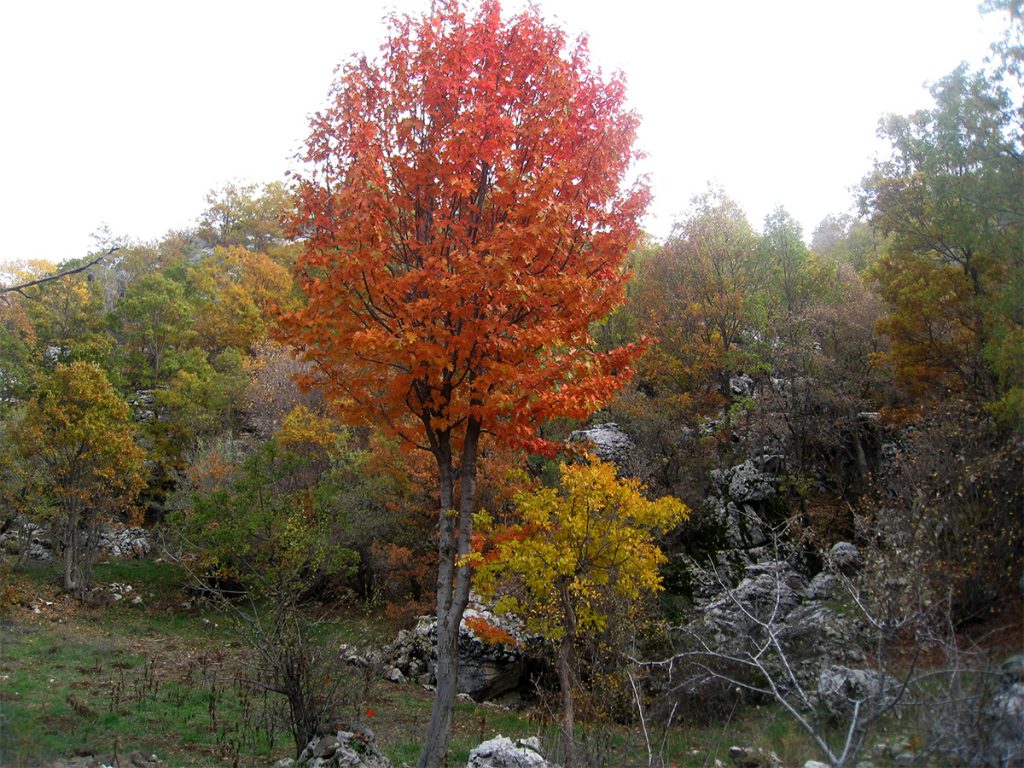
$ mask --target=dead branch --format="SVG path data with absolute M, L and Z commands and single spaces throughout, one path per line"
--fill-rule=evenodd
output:
M 52 281 L 58 280 L 88 270 L 120 249 L 118 246 L 114 246 L 88 263 L 51 275 L 46 276 L 23 283 L 11 286 L 4 286 L 0 285 L 0 295 L 11 293 L 18 293 L 26 298 L 31 298 L 23 292 L 29 288 L 34 287 Z

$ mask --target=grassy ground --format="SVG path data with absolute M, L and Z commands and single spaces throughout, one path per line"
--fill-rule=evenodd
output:
M 170 562 L 116 561 L 96 566 L 95 584 L 130 583 L 134 589 L 118 602 L 83 606 L 58 591 L 55 568 L 36 565 L 7 577 L 16 597 L 0 623 L 0 766 L 34 766 L 83 751 L 98 753 L 138 751 L 157 755 L 169 766 L 265 766 L 292 753 L 293 744 L 278 715 L 280 702 L 259 688 L 252 653 L 224 615 L 206 606 L 186 606 L 185 576 Z M 776 751 L 790 767 L 818 755 L 782 712 L 766 706 L 700 728 L 684 726 L 649 734 L 668 765 L 680 768 L 709 768 L 717 757 L 728 764 L 728 748 L 734 744 L 754 744 Z M 374 676 L 350 672 L 348 710 L 338 715 L 370 726 L 382 750 L 398 765 L 415 762 L 430 712 L 430 693 L 416 686 L 390 684 Z M 471 747 L 499 733 L 513 737 L 540 735 L 550 755 L 558 758 L 558 737 L 553 723 L 530 712 L 516 712 L 462 701 L 457 705 L 449 765 L 464 766 Z M 640 728 L 588 726 L 578 733 L 585 749 L 607 766 L 647 766 L 648 757 Z M 362 645 L 392 637 L 395 627 L 358 613 L 331 615 L 322 632 L 332 642 Z

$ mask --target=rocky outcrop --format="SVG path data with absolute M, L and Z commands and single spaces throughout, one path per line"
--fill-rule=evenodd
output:
M 0 551 L 13 559 L 48 561 L 53 557 L 53 547 L 49 531 L 22 515 L 17 515 L 6 520 L 0 533 Z
M 845 667 L 836 665 L 822 670 L 819 675 L 817 686 L 818 701 L 826 712 L 835 719 L 845 718 L 850 714 L 856 704 L 860 706 L 860 716 L 867 716 L 891 704 L 896 696 L 894 681 L 875 670 Z
M 101 551 L 118 558 L 140 558 L 148 556 L 154 549 L 149 530 L 139 527 L 125 527 L 116 525 L 102 528 L 99 535 L 99 547 Z
M 752 748 L 737 746 L 732 746 L 729 750 L 729 757 L 735 768 L 786 768 L 776 753 L 759 748 Z
M 308 743 L 296 761 L 289 758 L 283 759 L 274 764 L 273 768 L 293 768 L 297 766 L 308 766 L 308 768 L 392 768 L 392 763 L 380 751 L 376 745 L 372 732 L 365 728 L 356 728 L 348 730 L 342 726 L 326 734 L 318 736 Z
M 705 502 L 704 510 L 722 529 L 726 543 L 730 548 L 740 550 L 763 546 L 768 540 L 761 518 L 753 507 L 749 504 L 740 505 L 719 497 L 712 497 Z
M 615 464 L 622 473 L 633 474 L 637 460 L 637 451 L 634 442 L 616 423 L 610 422 L 571 432 L 568 437 L 569 442 L 589 443 L 592 447 L 594 454 L 603 461 Z
M 776 478 L 764 468 L 774 457 L 768 457 L 760 462 L 760 468 L 752 459 L 724 470 L 711 470 L 710 477 L 721 495 L 736 504 L 746 504 L 768 500 L 777 493 Z
M 20 514 L 7 520 L 0 532 L 0 550 L 7 555 L 30 560 L 47 561 L 53 557 L 54 532 Z M 98 532 L 98 551 L 102 554 L 119 558 L 139 558 L 147 556 L 155 549 L 149 531 L 140 527 L 127 527 L 117 524 L 102 526 Z
M 458 690 L 478 701 L 487 701 L 508 693 L 525 683 L 530 661 L 527 649 L 538 641 L 526 633 L 514 617 L 496 615 L 480 602 L 473 601 L 466 610 L 460 627 L 459 648 Z M 420 618 L 413 630 L 403 630 L 382 655 L 383 675 L 394 682 L 412 681 L 427 686 L 435 685 L 434 673 L 436 666 L 436 619 L 428 616 Z
M 513 741 L 501 734 L 480 744 L 470 752 L 467 768 L 558 768 L 543 757 L 539 740 L 535 737 Z
M 729 386 L 730 392 L 733 397 L 739 397 L 748 398 L 753 397 L 755 388 L 755 382 L 751 377 L 745 374 L 741 374 L 729 378 Z
M 742 659 L 767 645 L 769 650 L 759 654 L 759 659 L 782 690 L 791 687 L 789 671 L 793 672 L 804 691 L 816 691 L 822 670 L 841 665 L 853 666 L 863 663 L 865 657 L 860 648 L 856 624 L 813 596 L 806 579 L 787 561 L 768 561 L 748 565 L 738 584 L 730 587 L 725 580 L 718 581 L 718 589 L 712 598 L 695 600 L 695 618 L 683 627 L 683 637 L 695 648 L 710 647 L 723 657 Z M 702 694 L 704 686 L 718 684 L 701 674 L 696 674 L 686 688 L 690 694 Z M 777 640 L 786 659 L 768 642 L 769 633 Z M 742 678 L 749 668 L 742 663 L 732 672 Z
M 990 725 L 992 737 L 991 750 L 1003 765 L 1024 764 L 1024 654 L 1017 654 L 1004 661 L 1000 668 L 1000 687 L 986 710 L 986 715 Z

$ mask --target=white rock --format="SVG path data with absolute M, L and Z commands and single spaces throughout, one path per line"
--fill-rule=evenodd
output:
M 535 740 L 528 739 L 516 742 L 499 734 L 495 737 L 480 744 L 470 752 L 467 768 L 555 768 L 534 748 Z

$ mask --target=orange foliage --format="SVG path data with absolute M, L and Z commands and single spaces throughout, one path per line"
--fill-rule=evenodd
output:
M 483 617 L 475 616 L 470 616 L 463 619 L 466 625 L 478 639 L 487 644 L 516 647 L 522 644 L 506 630 L 488 623 Z
M 190 463 L 186 470 L 187 477 L 191 487 L 200 492 L 211 492 L 223 486 L 235 471 L 235 466 L 228 461 L 220 452 L 215 451 L 206 455 L 201 459 Z
M 379 62 L 357 57 L 341 70 L 328 108 L 313 117 L 303 159 L 309 171 L 299 175 L 292 233 L 304 240 L 295 275 L 307 304 L 281 318 L 283 333 L 313 368 L 304 383 L 320 387 L 346 420 L 356 424 L 374 423 L 407 445 L 430 450 L 436 461 L 438 486 L 438 653 L 451 662 L 442 665 L 421 767 L 440 765 L 444 757 L 455 692 L 456 644 L 447 642 L 468 601 L 472 526 L 481 437 L 510 447 L 552 448 L 537 436 L 538 425 L 558 415 L 585 419 L 623 385 L 639 345 L 596 353 L 589 327 L 622 302 L 628 272 L 623 265 L 650 195 L 642 182 L 628 186 L 638 117 L 627 109 L 624 82 L 592 71 L 584 41 L 567 50 L 565 33 L 545 23 L 535 8 L 503 20 L 498 0 L 483 0 L 472 19 L 458 0 L 441 0 L 425 17 L 394 17 Z
M 427 610 L 433 599 L 431 575 L 435 568 L 434 559 L 427 554 L 414 552 L 408 548 L 389 543 L 373 542 L 371 546 L 371 568 L 374 576 L 376 596 L 384 601 L 386 614 L 392 618 L 407 620 Z
M 380 63 L 358 58 L 343 69 L 328 109 L 314 116 L 304 158 L 313 170 L 299 180 L 299 212 L 292 228 L 306 237 L 297 276 L 308 304 L 283 318 L 286 335 L 317 369 L 309 382 L 321 385 L 349 420 L 383 424 L 391 433 L 427 448 L 451 438 L 456 447 L 468 421 L 507 444 L 534 445 L 535 425 L 556 415 L 586 417 L 621 384 L 637 346 L 596 354 L 591 348 L 589 325 L 620 303 L 627 275 L 622 261 L 636 237 L 649 194 L 643 185 L 625 186 L 638 119 L 627 110 L 624 84 L 618 76 L 607 81 L 591 71 L 585 45 L 566 52 L 564 32 L 546 25 L 534 10 L 504 21 L 495 0 L 485 0 L 476 19 L 466 18 L 459 3 L 444 2 L 435 17 L 395 19 Z

